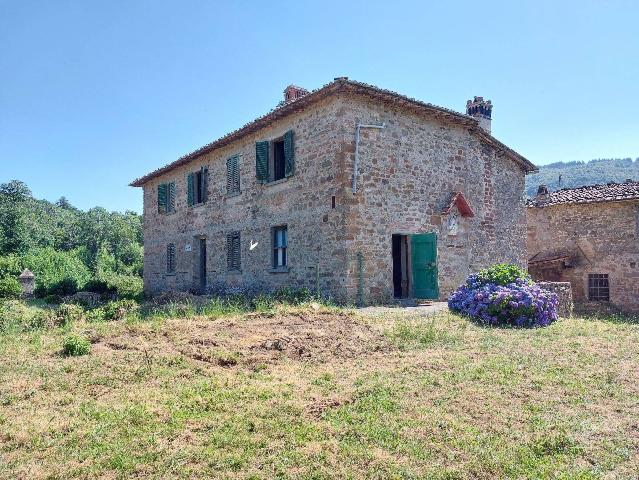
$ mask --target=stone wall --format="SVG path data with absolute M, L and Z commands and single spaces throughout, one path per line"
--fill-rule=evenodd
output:
M 438 239 L 438 273 L 440 298 L 445 299 L 470 273 L 497 262 L 512 262 L 525 267 L 525 240 L 524 173 L 518 165 L 482 143 L 467 129 L 397 107 L 355 97 L 344 100 L 345 113 L 341 119 L 347 176 L 351 178 L 354 159 L 353 143 L 354 127 L 357 123 L 386 125 L 382 130 L 363 130 L 361 135 L 359 188 L 348 204 L 347 218 L 349 243 L 347 288 L 350 298 L 355 296 L 358 280 L 357 253 L 362 252 L 364 260 L 365 301 L 369 303 L 387 302 L 393 299 L 392 234 L 408 234 L 436 232 Z M 454 192 L 462 191 L 474 212 L 474 218 L 460 216 L 457 235 L 448 235 L 447 216 L 441 213 L 448 206 Z
M 244 286 L 266 290 L 284 286 L 315 288 L 319 269 L 320 291 L 344 300 L 344 266 L 348 261 L 344 245 L 345 223 L 343 208 L 344 195 L 342 173 L 344 167 L 337 162 L 338 147 L 331 133 L 340 108 L 339 102 L 323 101 L 313 108 L 278 121 L 254 135 L 249 136 L 152 180 L 144 186 L 145 289 L 149 294 L 167 290 L 191 290 L 199 286 L 198 251 L 199 237 L 205 237 L 207 244 L 207 280 L 209 285 Z M 294 129 L 296 166 L 294 175 L 282 181 L 265 184 L 258 183 L 255 174 L 255 141 L 276 139 L 290 129 Z M 288 225 L 288 272 L 274 274 L 271 270 L 272 248 L 271 229 L 280 225 Z M 187 206 L 186 175 L 199 169 L 203 166 L 209 166 L 207 203 L 191 207 Z M 176 181 L 177 196 L 176 213 L 161 216 L 157 211 L 157 184 Z M 226 234 L 232 231 L 241 231 L 241 272 L 227 272 Z M 226 159 L 234 155 L 240 155 L 241 195 L 231 196 L 226 195 Z M 177 248 L 177 268 L 175 274 L 166 274 L 166 244 L 174 242 Z M 335 208 L 331 207 L 335 195 Z
M 538 282 L 539 287 L 543 289 L 557 294 L 558 298 L 558 313 L 560 317 L 568 318 L 572 316 L 574 306 L 573 301 L 571 282 Z
M 529 258 L 540 252 L 551 249 L 562 248 L 574 252 L 574 256 L 569 261 L 566 269 L 562 263 L 555 268 L 556 280 L 571 282 L 574 302 L 580 304 L 588 301 L 588 274 L 608 274 L 610 286 L 610 302 L 625 312 L 639 312 L 639 233 L 638 228 L 639 202 L 633 201 L 585 204 L 560 204 L 541 208 L 527 207 L 528 229 L 528 252 Z M 541 268 L 530 271 L 537 280 L 541 279 Z
M 393 299 L 391 234 L 437 232 L 440 294 L 444 299 L 470 272 L 499 261 L 525 263 L 525 218 L 523 202 L 524 174 L 520 167 L 480 141 L 467 129 L 390 105 L 378 104 L 362 97 L 342 94 L 326 99 L 305 110 L 276 121 L 267 128 L 210 153 L 148 182 L 144 187 L 145 290 L 151 294 L 167 290 L 193 290 L 200 284 L 197 264 L 199 238 L 206 237 L 208 285 L 254 286 L 264 290 L 285 286 L 315 288 L 318 276 L 320 291 L 342 302 L 357 302 L 359 277 L 358 253 L 362 256 L 364 302 L 369 303 L 387 302 Z M 262 185 L 255 179 L 255 141 L 276 139 L 291 128 L 295 133 L 296 174 L 284 181 Z M 271 228 L 287 224 L 289 239 L 289 270 L 285 273 L 271 272 Z M 475 214 L 474 218 L 460 217 L 458 233 L 454 236 L 447 235 L 447 217 L 441 214 L 456 190 L 463 192 Z M 188 208 L 186 197 L 186 175 L 208 166 L 209 196 L 205 204 Z M 356 123 L 386 123 L 384 130 L 362 130 L 360 149 L 361 163 L 358 194 L 351 193 L 355 145 Z M 157 184 L 172 181 L 177 183 L 176 213 L 161 216 L 157 211 Z M 230 197 L 226 195 L 226 158 L 240 154 L 241 195 Z M 241 272 L 227 272 L 226 233 L 241 231 Z M 177 265 L 175 274 L 166 274 L 166 244 L 175 242 Z

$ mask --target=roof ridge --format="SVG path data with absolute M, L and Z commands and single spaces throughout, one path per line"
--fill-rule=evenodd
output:
M 443 107 L 429 103 L 369 84 L 348 79 L 347 77 L 337 77 L 331 82 L 311 91 L 306 95 L 287 102 L 277 104 L 273 109 L 223 136 L 178 158 L 178 159 L 132 181 L 129 185 L 138 187 L 143 185 L 150 180 L 177 167 L 185 164 L 203 154 L 224 146 L 263 127 L 266 121 L 276 120 L 330 94 L 338 91 L 344 87 L 360 88 L 381 96 L 389 96 L 397 100 L 406 102 L 438 112 L 443 116 L 463 121 L 472 131 L 486 141 L 507 154 L 527 172 L 537 171 L 535 165 L 482 129 L 478 125 L 478 120 L 471 116 Z

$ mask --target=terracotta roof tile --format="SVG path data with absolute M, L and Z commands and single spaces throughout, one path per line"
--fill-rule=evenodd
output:
M 568 188 L 536 196 L 526 202 L 528 207 L 543 207 L 561 204 L 580 204 L 630 200 L 639 199 L 639 181 L 629 181 L 622 183 L 612 183 L 596 185 L 592 185 L 568 189 Z

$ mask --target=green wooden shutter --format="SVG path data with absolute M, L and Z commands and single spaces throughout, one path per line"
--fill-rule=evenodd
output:
M 188 206 L 193 206 L 194 204 L 194 174 L 190 172 L 187 176 L 187 200 Z
M 158 184 L 158 200 L 157 198 L 158 205 L 158 213 L 162 214 L 166 213 L 167 201 L 167 184 Z
M 295 168 L 294 147 L 294 135 L 293 130 L 288 130 L 284 135 L 284 143 L 285 165 L 285 176 L 288 177 L 293 176 Z
M 235 155 L 227 160 L 227 194 L 230 195 L 240 193 L 239 163 L 239 156 Z
M 268 169 L 269 161 L 269 141 L 262 141 L 260 142 L 256 142 L 256 177 L 259 183 L 263 183 L 268 182 L 269 173 Z
M 207 201 L 208 195 L 208 167 L 202 167 L 201 172 L 201 186 L 200 184 L 201 199 L 203 203 Z
M 174 212 L 175 210 L 176 198 L 176 186 L 175 182 L 170 182 L 168 185 L 167 206 L 166 210 L 168 211 L 166 212 Z

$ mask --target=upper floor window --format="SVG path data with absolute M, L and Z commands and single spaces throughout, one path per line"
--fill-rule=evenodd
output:
M 207 198 L 208 176 L 208 167 L 203 167 L 198 171 L 187 174 L 187 195 L 188 205 L 191 206 L 206 202 Z
M 288 243 L 287 226 L 281 226 L 273 228 L 273 268 L 285 268 L 287 265 L 287 249 Z
M 294 146 L 294 138 L 293 131 L 289 130 L 281 138 L 270 141 L 266 141 L 256 142 L 256 176 L 259 183 L 266 183 L 276 181 L 293 175 L 295 169 Z
M 171 213 L 175 211 L 176 187 L 175 182 L 166 183 L 160 184 L 159 183 L 157 193 L 158 213 L 162 214 L 166 214 Z
M 239 154 L 227 159 L 227 196 L 236 195 L 240 193 L 240 182 L 239 159 Z
M 588 296 L 589 300 L 594 301 L 609 301 L 609 279 L 608 274 L 588 274 Z

